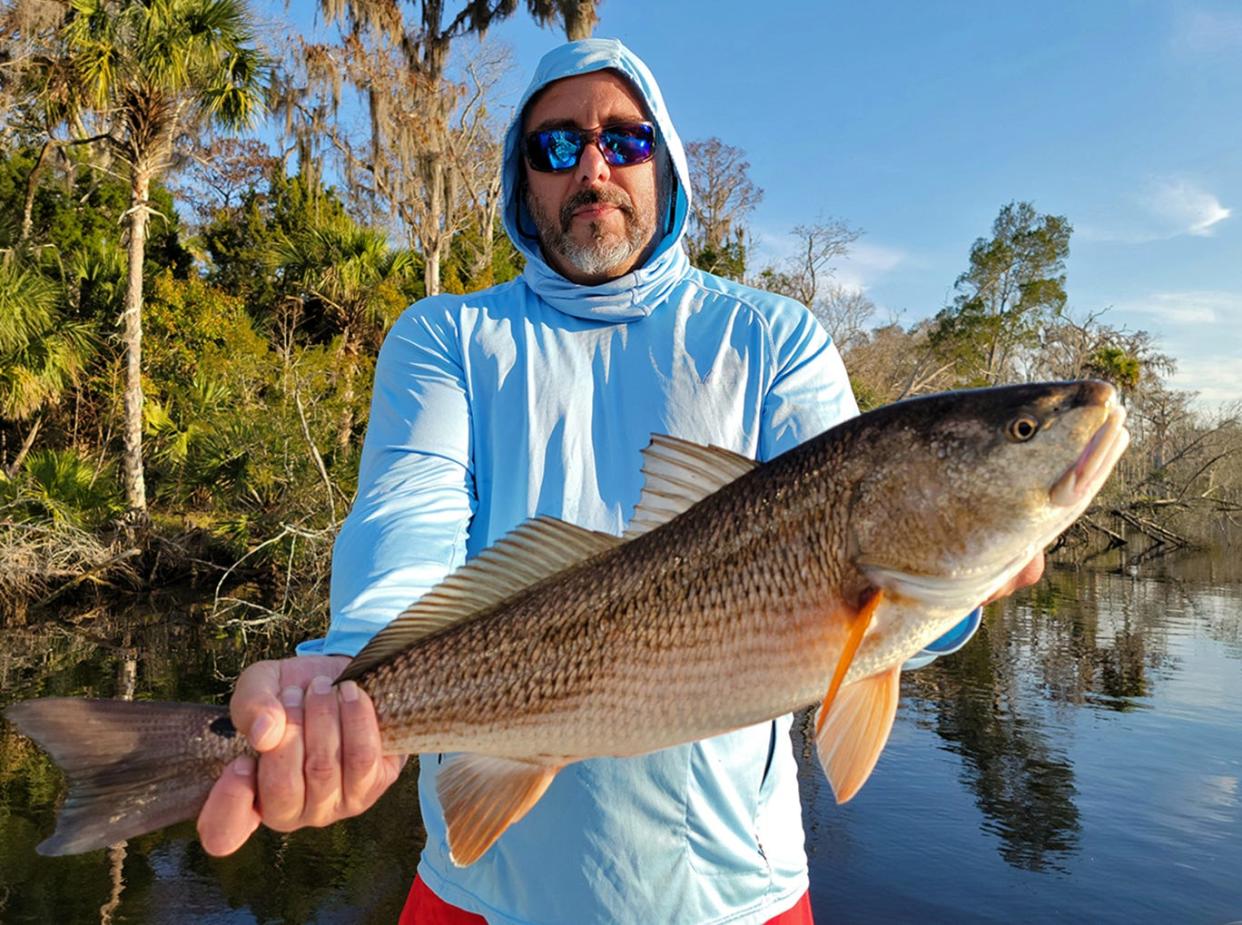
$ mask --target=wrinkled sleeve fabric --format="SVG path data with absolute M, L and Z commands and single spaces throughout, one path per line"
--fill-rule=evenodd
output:
M 775 367 L 773 378 L 764 402 L 763 426 L 760 438 L 760 460 L 767 460 L 858 414 L 858 408 L 839 352 L 821 326 L 807 310 L 795 303 L 785 303 L 770 319 Z M 926 666 L 940 656 L 957 651 L 971 639 L 982 622 L 981 609 L 976 609 L 951 630 L 904 663 L 903 670 L 912 670 Z
M 361 459 L 356 500 L 339 533 L 333 549 L 331 587 L 331 622 L 326 636 L 299 644 L 298 654 L 355 654 L 376 632 L 464 561 L 467 531 L 475 506 L 472 473 L 470 409 L 460 342 L 451 312 L 436 298 L 417 303 L 399 319 L 387 337 L 378 356 L 369 422 Z
M 821 325 L 802 305 L 782 299 L 768 315 L 773 363 L 770 383 L 764 398 L 759 448 L 759 460 L 766 461 L 858 414 L 858 408 L 839 352 Z

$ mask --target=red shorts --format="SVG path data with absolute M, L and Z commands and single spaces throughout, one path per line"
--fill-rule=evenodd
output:
M 416 877 L 397 925 L 486 925 L 486 921 L 482 916 L 462 910 L 441 900 L 420 878 Z M 767 925 L 813 925 L 810 901 L 808 892 L 790 909 L 769 920 Z

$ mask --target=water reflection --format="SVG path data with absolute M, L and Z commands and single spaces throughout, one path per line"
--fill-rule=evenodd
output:
M 930 669 L 934 677 L 919 680 L 919 687 L 934 685 L 934 731 L 945 741 L 948 750 L 963 757 L 962 776 L 1000 840 L 1000 853 L 1007 862 L 1021 869 L 1036 870 L 1057 866 L 1057 859 L 1076 849 L 1080 824 L 1074 800 L 1074 773 L 1063 752 L 1052 746 L 1037 715 L 1029 714 L 1019 693 L 1020 681 L 1008 660 L 996 657 L 1011 645 L 1004 625 L 988 624 L 980 632 L 980 638 L 953 661 Z
M 965 650 L 903 679 L 903 702 L 889 747 L 863 793 L 847 807 L 836 807 L 805 737 L 794 735 L 801 757 L 813 894 L 822 918 L 833 921 L 1009 921 L 1071 916 L 1089 921 L 1228 921 L 1242 918 L 1242 793 L 1242 569 L 1235 558 L 1205 556 L 1128 570 L 1053 570 L 1036 590 L 991 608 L 980 635 Z M 33 846 L 50 833 L 60 777 L 30 744 L 5 727 L 0 728 L 0 922 L 51 922 L 393 922 L 411 880 L 422 840 L 412 768 L 371 813 L 337 826 L 283 836 L 264 831 L 228 860 L 206 857 L 188 825 L 133 840 L 124 854 L 39 859 Z M 240 664 L 266 653 L 202 631 L 195 615 L 164 603 L 127 618 L 8 632 L 0 657 L 2 700 L 51 695 L 117 696 L 131 684 L 135 697 L 222 702 Z M 272 640 L 271 653 L 285 652 L 289 640 Z
M 200 849 L 191 822 L 83 856 L 42 859 L 34 847 L 51 833 L 61 777 L 44 755 L 6 724 L 0 724 L 0 923 L 29 923 L 334 922 L 394 922 L 413 876 L 422 840 L 415 776 L 410 768 L 369 814 L 341 825 L 285 836 L 262 830 L 238 853 L 226 859 L 212 859 Z M 94 619 L 80 631 L 71 624 L 10 631 L 0 655 L 0 703 L 40 696 L 90 696 L 223 702 L 241 662 L 287 651 L 289 641 L 275 639 L 242 649 L 235 640 L 204 632 L 172 603 L 158 620 L 148 611 L 105 620 Z
M 1122 563 L 1108 570 L 1054 570 L 1038 588 L 990 608 L 982 631 L 965 650 L 903 679 L 903 703 L 888 751 L 856 803 L 838 809 L 811 785 L 819 771 L 808 766 L 804 795 L 811 819 L 812 897 L 842 921 L 1009 921 L 1072 916 L 1092 921 L 1242 921 L 1242 838 L 1242 795 L 1242 645 L 1242 570 L 1236 557 L 1213 556 L 1161 561 L 1136 574 Z

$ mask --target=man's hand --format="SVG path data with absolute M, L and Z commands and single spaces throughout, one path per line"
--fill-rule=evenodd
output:
M 1010 583 L 996 592 L 983 603 L 987 604 L 1011 594 L 1017 590 L 1035 584 L 1043 575 L 1045 564 L 1045 557 L 1042 550 L 1018 573 Z
M 255 663 L 242 672 L 230 702 L 232 722 L 262 756 L 258 761 L 246 755 L 233 761 L 216 782 L 198 818 L 198 833 L 206 852 L 220 857 L 238 850 L 261 823 L 281 832 L 308 826 L 322 826 L 366 811 L 395 780 L 404 764 L 404 756 L 383 756 L 375 711 L 369 697 L 351 681 L 333 687 L 331 683 L 351 660 L 343 656 L 307 656 Z

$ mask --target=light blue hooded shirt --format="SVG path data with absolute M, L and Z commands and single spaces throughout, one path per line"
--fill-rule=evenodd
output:
M 374 633 L 452 570 L 533 515 L 550 515 L 596 530 L 621 534 L 640 496 L 641 451 L 654 433 L 665 433 L 768 460 L 858 412 L 839 355 L 820 325 L 802 305 L 692 269 L 683 250 L 690 186 L 685 153 L 648 67 L 617 41 L 594 39 L 562 45 L 543 58 L 505 138 L 504 227 L 528 262 L 521 278 L 476 294 L 434 296 L 414 304 L 394 325 L 380 352 L 355 504 L 334 546 L 329 633 L 299 647 L 299 653 L 355 654 Z M 499 923 L 760 923 L 792 906 L 809 886 L 796 771 L 787 718 L 636 758 L 583 760 L 561 770 L 541 800 L 471 867 L 457 868 L 450 862 L 436 784 L 441 755 L 420 755 L 420 797 L 427 840 L 418 871 L 431 889 L 446 901 Z M 521 117 L 529 100 L 551 81 L 603 69 L 619 71 L 646 103 L 678 182 L 666 233 L 643 268 L 591 288 L 570 282 L 545 263 L 519 192 Z M 733 696 L 722 665 L 720 696 Z

